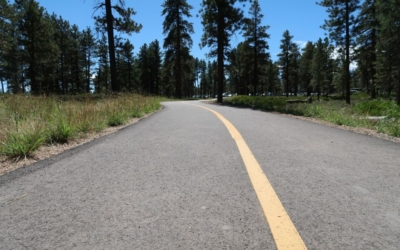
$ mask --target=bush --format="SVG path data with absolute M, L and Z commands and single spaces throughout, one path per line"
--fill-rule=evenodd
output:
M 385 116 L 387 115 L 389 110 L 393 108 L 396 109 L 396 105 L 398 110 L 398 106 L 395 103 L 391 101 L 379 100 L 375 99 L 377 100 L 372 100 L 359 102 L 354 105 L 354 109 L 357 113 L 361 115 L 380 116 Z M 398 112 L 400 113 L 400 109 Z
M 0 153 L 9 157 L 15 158 L 18 157 L 25 157 L 29 155 L 36 150 L 43 144 L 46 139 L 44 135 L 43 130 L 37 130 L 30 133 L 9 133 L 6 137 L 6 141 L 1 144 Z
M 68 141 L 72 136 L 74 132 L 72 127 L 64 118 L 60 118 L 55 125 L 53 129 L 49 131 L 49 139 L 52 144 L 54 142 L 59 143 L 67 143 Z
M 277 111 L 285 107 L 286 105 L 286 100 L 282 98 L 276 97 L 263 97 L 241 96 L 236 96 L 224 101 L 227 103 L 234 106 L 251 107 L 251 108 L 263 110 L 268 111 Z
M 108 120 L 107 122 L 108 126 L 118 126 L 124 124 L 127 119 L 121 112 L 117 112 L 113 113 L 108 116 Z

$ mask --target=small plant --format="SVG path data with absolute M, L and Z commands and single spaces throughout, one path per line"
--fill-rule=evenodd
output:
M 108 126 L 118 126 L 124 124 L 127 119 L 123 114 L 119 112 L 115 112 L 108 116 L 108 118 L 107 122 Z
M 88 122 L 90 121 L 85 120 L 78 123 L 77 128 L 78 132 L 85 133 L 87 133 L 91 131 L 92 127 L 90 123 Z
M 390 131 L 390 135 L 394 136 L 395 137 L 400 137 L 400 126 L 398 123 L 397 126 L 392 126 Z
M 322 107 L 321 106 L 317 104 L 312 104 L 314 105 L 309 105 L 303 106 L 304 110 L 304 116 L 309 117 L 322 117 L 323 113 Z
M 263 97 L 241 96 L 234 96 L 234 97 L 227 99 L 225 102 L 230 105 L 237 106 L 247 107 L 268 111 L 276 111 L 280 110 L 286 106 L 286 100 L 282 98 L 276 97 Z
M 3 142 L 0 148 L 0 153 L 9 157 L 15 158 L 19 158 L 28 156 L 42 145 L 46 139 L 44 135 L 43 130 L 38 130 L 31 133 L 12 133 L 8 134 L 5 142 Z
M 58 122 L 55 127 L 52 131 L 51 130 L 49 135 L 51 143 L 52 142 L 63 143 L 67 143 L 70 138 L 72 137 L 73 133 L 73 129 L 69 123 L 63 118 L 61 118 Z
M 371 100 L 367 101 L 363 101 L 359 102 L 354 105 L 354 109 L 357 113 L 361 115 L 380 116 L 385 116 L 387 111 L 390 110 L 393 106 L 391 101 L 379 100 Z

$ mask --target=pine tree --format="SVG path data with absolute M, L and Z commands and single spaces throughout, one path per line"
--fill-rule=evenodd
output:
M 215 95 L 214 80 L 213 82 L 214 78 L 213 74 L 214 74 L 213 70 L 212 63 L 213 62 L 209 61 L 207 63 L 207 76 L 208 87 L 208 91 L 207 95 L 210 97 L 214 97 Z
M 195 58 L 191 55 L 189 55 L 183 62 L 183 71 L 184 73 L 183 78 L 184 94 L 187 98 L 188 97 L 192 96 L 193 92 L 192 92 L 195 81 L 195 80 L 193 76 L 194 72 L 194 68 L 193 66 Z
M 361 10 L 357 18 L 357 22 L 355 27 L 355 31 L 358 36 L 357 39 L 357 46 L 355 50 L 357 55 L 358 62 L 358 66 L 361 72 L 364 84 L 364 85 L 370 92 L 371 98 L 376 98 L 376 90 L 375 92 L 376 84 L 376 63 L 377 57 L 376 53 L 378 36 L 378 30 L 379 22 L 378 20 L 375 0 L 366 0 L 362 5 Z
M 67 94 L 69 90 L 66 77 L 67 71 L 68 71 L 66 67 L 67 62 L 66 61 L 68 50 L 70 46 L 71 39 L 70 38 L 71 27 L 69 22 L 62 19 L 62 17 L 57 17 L 54 13 L 51 18 L 52 18 L 53 25 L 55 28 L 54 40 L 57 45 L 59 50 L 58 59 L 59 64 L 57 82 L 60 82 L 60 87 L 57 83 L 58 94 L 59 93 Z
M 274 62 L 270 59 L 268 62 L 267 69 L 267 88 L 268 92 L 272 95 L 277 93 L 281 85 L 279 74 L 279 62 Z
M 105 91 L 111 91 L 111 87 L 109 83 L 110 74 L 109 61 L 109 56 L 108 49 L 107 38 L 103 32 L 101 35 L 100 41 L 99 39 L 96 46 L 96 50 L 95 54 L 98 59 L 98 63 L 97 74 L 95 81 L 95 92 L 97 93 L 101 93 Z
M 252 87 L 251 78 L 253 70 L 253 65 L 248 62 L 252 61 L 252 55 L 253 51 L 251 47 L 250 47 L 248 43 L 242 42 L 244 43 L 239 43 L 237 47 L 238 51 L 238 66 L 240 70 L 240 75 L 242 83 L 240 94 L 245 95 L 247 95 L 251 93 L 250 88 Z
M 113 93 L 114 92 L 121 92 L 121 87 L 117 78 L 117 69 L 115 53 L 114 29 L 118 32 L 122 32 L 129 35 L 135 32 L 137 33 L 141 30 L 142 26 L 131 19 L 131 17 L 137 13 L 131 8 L 125 8 L 125 0 L 118 0 L 118 3 L 112 7 L 111 0 L 104 0 L 104 2 L 100 2 L 95 8 L 96 10 L 104 8 L 105 10 L 105 15 L 95 17 L 96 22 L 98 26 L 102 27 L 103 30 L 107 32 L 108 42 L 108 47 L 110 63 L 111 83 Z M 114 14 L 118 12 L 118 16 Z M 113 14 L 113 10 L 115 11 Z
M 378 47 L 378 58 L 379 76 L 381 80 L 385 80 L 390 83 L 389 87 L 389 91 L 397 85 L 397 104 L 400 105 L 400 24 L 400 0 L 377 0 L 377 13 L 379 13 L 378 18 L 380 23 Z
M 95 64 L 94 60 L 93 62 L 94 57 L 96 42 L 94 36 L 90 27 L 86 28 L 82 33 L 80 44 L 82 49 L 83 62 L 84 68 L 84 72 L 85 92 L 90 94 L 91 90 L 92 68 Z
M 190 10 L 194 8 L 188 4 L 186 0 L 166 0 L 162 5 L 163 9 L 162 14 L 165 18 L 163 25 L 163 34 L 166 35 L 163 46 L 165 50 L 166 61 L 174 62 L 174 72 L 176 88 L 175 89 L 175 97 L 180 98 L 182 97 L 182 88 L 183 66 L 182 61 L 186 60 L 189 56 L 189 51 L 192 46 L 192 40 L 190 36 L 194 31 L 193 28 L 193 24 L 184 19 L 191 17 Z
M 34 0 L 15 0 L 15 6 L 19 16 L 18 25 L 18 29 L 20 36 L 20 44 L 24 49 L 22 60 L 27 63 L 27 68 L 26 75 L 29 80 L 31 94 L 39 94 L 48 90 L 47 82 L 45 79 L 46 74 L 45 70 L 48 65 L 53 63 L 54 55 L 58 55 L 57 48 L 53 40 L 54 32 L 55 32 L 49 16 L 41 6 Z
M 222 104 L 222 96 L 225 77 L 224 70 L 224 57 L 230 44 L 230 37 L 233 33 L 241 28 L 243 19 L 243 11 L 239 8 L 234 6 L 236 2 L 246 2 L 246 0 L 203 0 L 201 4 L 202 9 L 200 11 L 202 19 L 203 29 L 203 34 L 201 43 L 201 47 L 207 46 L 213 48 L 209 54 L 211 56 L 217 56 L 218 72 L 218 102 Z
M 152 87 L 150 86 L 152 85 L 151 78 L 151 66 L 149 60 L 149 48 L 147 44 L 143 44 L 139 51 L 138 58 L 138 66 L 140 70 L 140 74 L 139 78 L 140 80 L 140 84 L 139 88 L 140 93 L 145 93 L 149 94 Z
M 199 84 L 200 64 L 200 60 L 197 58 L 196 57 L 193 63 L 194 63 L 194 73 L 193 71 L 195 83 L 194 90 L 194 92 L 195 98 L 198 94 L 198 90 L 197 92 Z
M 161 79 L 162 54 L 160 46 L 158 40 L 155 40 L 149 44 L 148 51 L 148 57 L 150 68 L 150 80 L 151 84 L 150 91 L 151 94 L 159 95 L 159 91 Z
M 281 52 L 282 53 L 278 54 L 279 59 L 279 62 L 283 70 L 283 74 L 285 81 L 285 89 L 286 97 L 290 96 L 289 95 L 290 87 L 290 74 L 291 64 L 290 66 L 291 58 L 291 54 L 294 44 L 292 41 L 293 36 L 291 36 L 289 31 L 287 29 L 283 34 L 283 38 L 281 41 L 280 49 L 281 47 Z
M 128 39 L 126 39 L 124 43 L 121 44 L 120 52 L 121 56 L 121 60 L 119 68 L 119 73 L 121 84 L 122 90 L 125 91 L 133 92 L 134 90 L 134 78 L 135 80 L 134 71 L 134 63 L 135 61 L 133 53 L 134 46 L 132 45 Z
M 245 20 L 245 31 L 243 35 L 246 40 L 245 40 L 250 46 L 253 52 L 253 87 L 253 91 L 255 95 L 257 92 L 257 87 L 260 83 L 259 79 L 260 75 L 260 67 L 265 67 L 269 56 L 267 52 L 269 48 L 267 41 L 266 40 L 271 36 L 267 32 L 269 26 L 261 26 L 262 19 L 264 15 L 261 13 L 261 9 L 258 0 L 254 0 L 250 8 L 249 13 L 251 17 Z
M 200 98 L 204 98 L 206 87 L 208 83 L 207 82 L 207 76 L 206 72 L 207 68 L 207 65 L 205 60 L 200 60 L 200 80 L 201 78 L 200 83 L 199 90 L 200 94 Z
M 312 42 L 307 42 L 306 46 L 302 49 L 302 54 L 300 60 L 300 80 L 302 88 L 307 92 L 307 96 L 310 96 L 312 91 L 311 81 L 312 79 L 312 63 L 314 50 L 315 46 Z
M 312 67 L 312 81 L 311 81 L 317 92 L 318 96 L 318 100 L 320 99 L 321 89 L 322 82 L 324 81 L 325 62 L 326 60 L 324 50 L 324 45 L 321 38 L 317 41 L 315 48 L 315 51 L 313 56 Z
M 80 42 L 82 34 L 79 29 L 77 25 L 73 25 L 71 26 L 70 39 L 70 45 L 68 49 L 68 62 L 71 68 L 70 67 L 71 72 L 71 76 L 72 89 L 73 93 L 82 93 L 83 91 L 83 84 L 82 78 L 83 80 L 82 73 L 83 75 L 81 56 L 80 51 L 81 47 L 80 46 Z
M 297 96 L 298 91 L 300 72 L 299 74 L 300 68 L 300 49 L 298 45 L 294 43 L 293 43 L 290 56 L 290 73 L 289 71 L 290 76 L 289 76 L 291 80 L 289 81 L 293 83 L 294 95 Z
M 10 53 L 13 47 L 13 43 L 16 44 L 16 37 L 12 37 L 13 30 L 13 26 L 12 24 L 15 17 L 13 9 L 9 2 L 5 0 L 0 0 L 0 41 L 2 41 L 0 44 L 0 72 L 1 92 L 4 93 L 5 91 L 5 81 L 9 82 L 10 78 L 10 72 L 7 70 L 10 69 L 11 64 L 7 57 Z
M 326 20 L 324 25 L 322 27 L 329 32 L 329 35 L 332 41 L 335 41 L 337 46 L 342 46 L 345 50 L 345 61 L 344 70 L 346 90 L 346 103 L 350 105 L 350 49 L 353 35 L 350 32 L 354 24 L 354 17 L 352 14 L 359 8 L 358 4 L 359 0 L 323 0 L 318 4 L 328 9 L 326 10 L 329 14 L 329 20 Z
M 172 67 L 174 63 L 165 59 L 164 58 L 161 72 L 162 76 L 162 81 L 163 85 L 161 90 L 160 91 L 161 95 L 166 95 L 164 96 L 170 97 L 174 95 L 175 93 L 175 86 L 173 78 L 174 78 L 173 71 L 174 71 Z
M 42 28 L 46 29 L 46 33 L 49 37 L 47 42 L 43 44 L 45 49 L 40 53 L 42 58 L 40 67 L 42 72 L 41 71 L 42 91 L 45 93 L 52 94 L 58 92 L 58 61 L 59 47 L 53 39 L 56 31 L 56 28 L 54 24 L 50 15 L 46 12 L 44 12 L 43 19 L 43 24 Z
M 228 60 L 227 67 L 227 71 L 229 75 L 229 80 L 231 83 L 231 84 L 235 86 L 235 90 L 239 95 L 241 94 L 239 90 L 240 84 L 240 74 L 238 56 L 239 58 L 238 52 L 238 48 L 233 48 L 228 54 L 227 58 Z
M 8 11 L 5 7 L 4 13 L 10 15 L 4 16 L 8 18 L 9 24 L 10 25 L 6 25 L 8 22 L 4 23 L 5 38 L 6 44 L 2 43 L 3 52 L 1 57 L 5 60 L 2 64 L 7 82 L 7 88 L 8 92 L 16 94 L 20 93 L 24 93 L 26 91 L 25 82 L 25 76 L 24 71 L 27 67 L 24 58 L 24 50 L 21 44 L 21 33 L 18 26 L 19 20 L 19 13 L 15 4 L 7 6 L 9 7 Z

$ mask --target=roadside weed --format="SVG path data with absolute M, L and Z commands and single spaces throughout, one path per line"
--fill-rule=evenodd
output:
M 153 112 L 161 107 L 160 102 L 163 99 L 156 97 L 145 97 L 135 94 L 101 95 L 54 96 L 9 95 L 5 94 L 0 94 L 0 155 L 15 158 L 29 156 L 41 145 L 47 143 L 68 143 L 71 139 L 85 137 L 87 133 L 95 132 L 99 132 L 109 126 L 116 126 L 124 124 L 131 118 L 140 117 L 144 114 Z M 39 128 L 41 129 L 32 129 L 32 127 Z
M 355 104 L 351 105 L 347 105 L 339 98 L 332 97 L 324 98 L 320 101 L 315 101 L 311 104 L 307 103 L 288 103 L 287 100 L 293 100 L 293 98 L 277 97 L 265 97 L 237 96 L 224 100 L 224 103 L 234 106 L 254 108 L 266 111 L 273 111 L 300 116 L 311 117 L 317 118 L 341 126 L 345 126 L 360 127 L 370 129 L 374 129 L 382 133 L 397 137 L 400 137 L 400 107 L 394 101 L 386 100 L 368 100 L 368 96 L 364 93 L 353 96 Z M 373 119 L 368 119 L 368 116 L 385 116 L 386 118 L 378 121 Z
M 2 144 L 0 148 L 0 153 L 13 158 L 19 158 L 28 156 L 37 149 L 45 142 L 46 138 L 43 130 L 40 129 L 29 132 L 7 133 L 5 141 L 0 144 Z

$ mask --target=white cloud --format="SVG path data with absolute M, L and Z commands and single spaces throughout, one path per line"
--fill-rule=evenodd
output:
M 332 58 L 333 57 L 335 59 L 337 59 L 340 55 L 338 51 L 339 49 L 339 47 L 336 47 L 333 52 Z M 358 64 L 354 61 L 350 63 L 350 70 L 355 70 L 358 66 Z M 354 52 L 354 49 L 350 49 L 350 56 L 352 56 Z
M 293 42 L 296 43 L 298 46 L 299 44 L 300 49 L 302 49 L 306 46 L 307 42 L 307 41 L 306 41 L 297 40 Z

